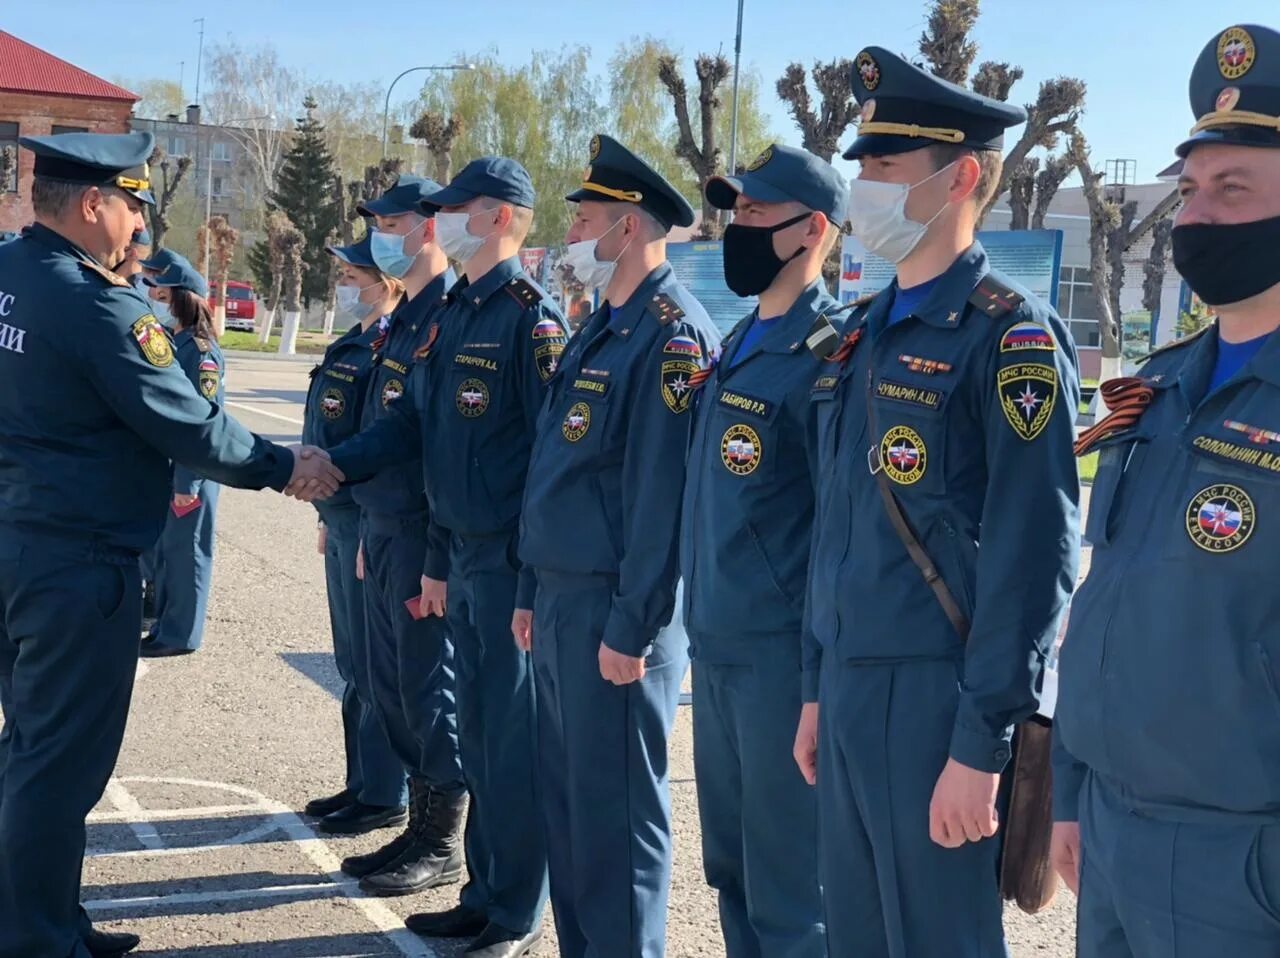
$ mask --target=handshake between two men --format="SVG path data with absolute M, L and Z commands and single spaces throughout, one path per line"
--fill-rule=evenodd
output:
M 336 493 L 346 476 L 331 462 L 329 454 L 319 447 L 308 445 L 288 446 L 294 457 L 293 471 L 290 480 L 282 492 L 305 503 L 326 499 Z

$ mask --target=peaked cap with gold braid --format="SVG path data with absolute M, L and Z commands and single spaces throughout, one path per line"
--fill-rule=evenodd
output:
M 1190 102 L 1196 121 L 1187 140 L 1176 149 L 1179 157 L 1185 157 L 1195 145 L 1217 143 L 1280 148 L 1280 33 L 1270 28 L 1253 25 L 1242 25 L 1226 28 L 1208 42 L 1195 63 L 1189 83 Z
M 587 201 L 633 203 L 651 214 L 669 230 L 673 226 L 689 227 L 694 222 L 694 211 L 688 201 L 664 178 L 641 159 L 617 141 L 607 135 L 599 134 L 591 139 L 589 149 L 589 164 L 584 171 L 582 187 L 565 197 L 570 202 Z

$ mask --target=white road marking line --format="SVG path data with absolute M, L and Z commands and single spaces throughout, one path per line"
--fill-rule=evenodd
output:
M 317 898 L 320 893 L 337 893 L 348 894 L 358 889 L 358 882 L 351 880 L 339 882 L 322 880 L 292 885 L 270 886 L 254 889 L 218 890 L 203 892 L 194 892 L 112 899 L 96 899 L 85 903 L 86 909 L 92 911 L 105 911 L 123 908 L 150 908 L 154 907 L 254 899 L 260 897 L 282 897 L 294 893 L 315 893 Z
M 224 791 L 254 801 L 261 812 L 273 816 L 269 829 L 283 831 L 303 855 L 307 857 L 329 882 L 343 891 L 341 899 L 356 910 L 406 958 L 441 958 L 440 954 L 425 941 L 406 929 L 401 918 L 380 900 L 366 897 L 356 888 L 348 893 L 348 880 L 341 871 L 339 858 L 292 810 L 260 793 L 240 786 L 192 779 L 143 776 L 121 776 L 112 783 L 132 782 L 173 785 Z M 85 901 L 85 908 L 99 907 L 95 901 Z M 216 893 L 213 898 L 228 898 L 228 893 Z M 125 853 L 137 858 L 146 852 Z M 145 816 L 146 812 L 139 807 L 139 813 Z M 188 810 L 198 813 L 200 809 Z
M 98 849 L 87 850 L 84 858 L 103 859 L 122 859 L 138 857 L 154 858 L 159 857 L 170 857 L 254 843 L 276 832 L 283 831 L 285 824 L 276 817 L 258 809 L 258 814 L 264 814 L 268 816 L 265 823 L 227 838 L 185 846 L 176 846 L 113 851 Z M 136 823 L 130 822 L 130 826 L 137 830 Z
M 264 812 L 263 808 L 256 804 L 239 804 L 237 805 L 203 806 L 195 808 L 155 810 L 145 810 L 146 818 L 152 822 L 178 820 L 198 814 L 204 816 L 232 814 L 242 812 Z M 136 813 L 122 811 L 108 812 L 92 812 L 86 819 L 88 824 L 122 821 L 126 821 Z
M 129 816 L 128 824 L 138 841 L 146 849 L 153 852 L 163 850 L 165 846 L 157 831 L 146 819 L 146 813 L 136 799 L 119 780 L 113 779 L 108 784 L 105 790 L 105 796 L 119 811 Z
M 231 401 L 227 401 L 223 404 L 228 407 L 234 408 L 299 426 L 305 425 L 302 420 L 289 417 L 276 413 L 264 410 L 249 404 Z

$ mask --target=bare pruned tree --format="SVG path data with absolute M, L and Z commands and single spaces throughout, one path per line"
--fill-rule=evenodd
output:
M 979 16 L 979 0 L 935 0 L 930 11 L 926 27 L 919 40 L 920 52 L 928 62 L 933 73 L 943 79 L 958 85 L 965 85 L 978 48 L 969 36 Z
M 1005 156 L 1004 167 L 997 189 L 983 211 L 984 216 L 1008 187 L 1008 182 L 1013 170 L 1037 148 L 1056 150 L 1061 135 L 1071 133 L 1075 128 L 1084 104 L 1086 85 L 1082 80 L 1065 77 L 1042 81 L 1036 102 L 1027 107 L 1028 119 L 1018 140 Z
M 239 231 L 232 227 L 224 216 L 216 215 L 200 227 L 197 234 L 199 259 L 203 261 L 208 250 L 211 275 L 207 279 L 211 288 L 215 291 L 217 305 L 214 315 L 214 326 L 219 337 L 223 332 L 225 324 L 226 290 L 230 269 L 239 240 Z
M 1026 230 L 1029 226 L 1032 205 L 1035 197 L 1036 178 L 1039 171 L 1040 161 L 1038 157 L 1027 157 L 1012 173 L 1009 179 L 1009 195 L 1008 199 L 1011 215 L 1009 229 L 1014 230 Z
M 802 147 L 829 162 L 839 149 L 840 140 L 859 115 L 859 107 L 852 95 L 850 80 L 853 63 L 846 59 L 837 59 L 827 63 L 815 62 L 812 69 L 813 84 L 819 94 L 819 107 L 814 109 L 804 66 L 796 62 L 791 63 L 776 84 L 777 95 L 785 104 L 802 133 Z
M 1111 258 L 1109 254 L 1109 239 L 1115 232 L 1121 221 L 1120 209 L 1116 203 L 1106 198 L 1102 186 L 1103 173 L 1093 171 L 1087 141 L 1081 132 L 1077 131 L 1071 135 L 1068 153 L 1082 180 L 1082 191 L 1088 207 L 1090 219 L 1090 276 L 1097 308 L 1101 342 L 1102 369 L 1101 378 L 1106 380 L 1120 375 L 1120 337 L 1117 317 L 1113 311 L 1108 293 L 1111 287 Z
M 192 158 L 188 156 L 173 158 L 168 156 L 163 149 L 157 146 L 153 151 L 149 159 L 149 167 L 160 170 L 160 184 L 158 190 L 153 190 L 156 200 L 156 204 L 147 206 L 148 217 L 153 249 L 159 249 L 163 247 L 164 236 L 170 227 L 170 208 L 179 186 L 192 165 Z
M 295 229 L 286 214 L 279 210 L 273 210 L 267 213 L 265 224 L 267 259 L 272 284 L 267 292 L 267 310 L 259 334 L 260 343 L 266 344 L 269 340 L 275 316 L 280 306 L 283 290 L 283 275 L 284 263 L 282 252 L 284 245 L 280 238 L 287 230 Z
M 279 351 L 282 355 L 295 353 L 302 302 L 302 292 L 304 276 L 303 255 L 306 245 L 305 235 L 290 222 L 286 227 L 278 231 L 272 239 L 273 258 L 279 260 L 282 291 L 282 306 L 284 313 Z
M 458 115 L 451 115 L 446 119 L 442 113 L 427 110 L 410 126 L 410 137 L 424 141 L 434 161 L 434 179 L 442 185 L 447 184 L 451 176 L 453 146 L 455 142 L 464 132 L 464 123 Z
M 9 185 L 16 181 L 17 165 L 17 149 L 11 146 L 0 148 L 0 193 L 9 189 Z
M 687 88 L 676 57 L 670 54 L 661 56 L 658 63 L 659 78 L 672 98 L 678 129 L 678 137 L 675 154 L 688 162 L 697 178 L 701 193 L 708 179 L 722 170 L 722 152 L 717 144 L 716 127 L 716 113 L 722 105 L 718 90 L 731 73 L 729 61 L 722 55 L 701 54 L 695 60 L 695 72 L 699 85 L 700 141 L 696 139 L 693 130 Z M 716 239 L 721 233 L 719 211 L 709 203 L 703 194 L 701 236 Z
M 1044 168 L 1037 173 L 1035 188 L 1036 197 L 1030 225 L 1032 229 L 1044 229 L 1051 202 L 1063 183 L 1073 170 L 1073 164 L 1069 153 L 1051 155 L 1045 160 Z
M 1152 225 L 1152 239 L 1150 251 L 1144 266 L 1143 291 L 1142 297 L 1143 307 L 1154 317 L 1159 313 L 1173 223 L 1172 217 L 1167 215 Z

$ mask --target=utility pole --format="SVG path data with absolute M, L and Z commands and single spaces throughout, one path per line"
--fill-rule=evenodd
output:
M 199 38 L 199 48 L 197 64 L 197 70 L 194 102 L 200 105 L 200 94 L 201 72 L 203 57 L 203 44 L 205 29 L 205 18 L 201 17 L 192 21 L 200 25 Z
M 180 79 L 179 83 L 180 89 L 180 99 L 185 100 L 185 61 L 180 61 Z
M 732 177 L 736 174 L 737 134 L 739 107 L 739 71 L 742 41 L 742 32 L 744 0 L 738 0 L 737 24 L 735 40 L 734 79 L 732 99 L 731 136 L 729 163 L 727 174 Z

